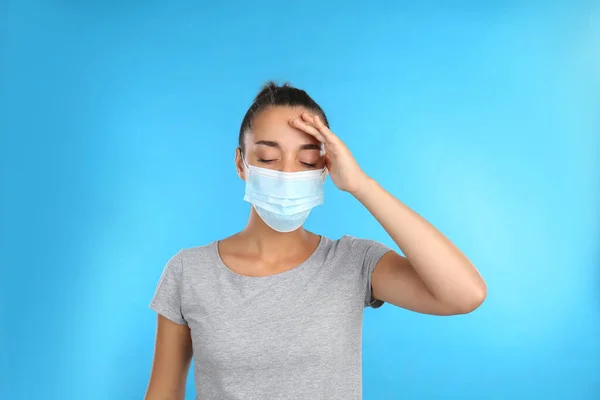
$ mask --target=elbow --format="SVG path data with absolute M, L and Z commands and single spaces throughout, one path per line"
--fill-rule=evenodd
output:
M 467 314 L 472 312 L 479 308 L 485 300 L 487 296 L 487 286 L 483 280 L 478 285 L 469 291 L 469 294 L 464 296 L 463 300 L 460 303 L 457 308 L 457 314 Z

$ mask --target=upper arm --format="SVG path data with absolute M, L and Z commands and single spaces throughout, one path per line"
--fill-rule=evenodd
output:
M 190 330 L 185 319 L 183 303 L 184 281 L 183 277 L 184 273 L 182 250 L 168 260 L 161 275 L 153 298 L 150 303 L 150 308 L 158 313 L 157 322 L 154 358 L 150 380 L 145 399 L 150 400 L 183 400 L 185 396 L 185 386 L 192 356 L 192 344 Z
M 440 315 L 452 315 L 457 313 L 454 310 L 440 302 L 430 293 L 430 291 L 406 258 L 393 251 L 389 251 L 380 259 L 373 270 L 371 283 L 372 285 L 373 297 L 380 300 L 406 309 L 425 314 Z
M 183 400 L 185 396 L 185 386 L 192 356 L 192 345 L 189 326 L 178 324 L 159 314 L 158 313 L 154 356 L 150 380 L 146 394 L 145 400 L 163 399 L 174 400 Z

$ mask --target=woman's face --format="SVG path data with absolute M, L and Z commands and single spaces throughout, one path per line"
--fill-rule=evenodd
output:
M 246 164 L 286 172 L 296 172 L 323 168 L 325 164 L 322 144 L 314 137 L 290 125 L 289 121 L 295 118 L 299 118 L 303 112 L 313 113 L 302 107 L 271 106 L 257 114 L 253 121 L 251 130 L 246 133 L 244 143 Z M 236 167 L 239 177 L 244 179 L 244 167 L 239 148 L 236 152 Z

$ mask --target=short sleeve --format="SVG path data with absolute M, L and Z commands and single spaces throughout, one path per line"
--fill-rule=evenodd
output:
M 181 325 L 188 325 L 183 315 L 181 301 L 182 295 L 183 265 L 181 257 L 181 250 L 167 262 L 156 288 L 154 296 L 151 301 L 149 307 L 153 310 L 174 322 Z
M 392 249 L 378 242 L 370 240 L 356 238 L 348 236 L 346 238 L 349 240 L 351 252 L 355 261 L 360 266 L 360 272 L 361 286 L 364 290 L 365 295 L 364 302 L 365 307 L 380 308 L 384 303 L 383 301 L 373 298 L 372 291 L 372 275 L 376 265 L 383 256 Z

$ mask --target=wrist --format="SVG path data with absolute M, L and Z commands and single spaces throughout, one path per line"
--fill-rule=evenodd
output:
M 359 180 L 358 184 L 356 186 L 350 193 L 351 194 L 360 201 L 375 189 L 378 183 L 373 179 L 365 174 L 363 178 Z

